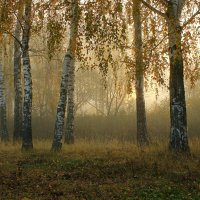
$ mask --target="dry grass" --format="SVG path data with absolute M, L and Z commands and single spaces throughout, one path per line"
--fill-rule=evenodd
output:
M 142 149 L 138 148 L 135 144 L 128 142 L 122 142 L 115 140 L 104 143 L 99 141 L 91 141 L 82 140 L 78 141 L 73 145 L 63 145 L 62 152 L 55 154 L 50 152 L 51 145 L 51 141 L 34 141 L 34 151 L 29 153 L 22 153 L 20 150 L 20 145 L 14 145 L 10 144 L 6 145 L 1 144 L 0 149 L 0 187 L 0 199 L 22 199 L 25 197 L 29 199 L 92 199 L 128 199 L 126 200 L 138 199 L 200 199 L 200 195 L 199 191 L 200 187 L 200 147 L 199 145 L 200 141 L 196 139 L 190 142 L 191 150 L 191 157 L 177 155 L 173 155 L 167 150 L 167 146 L 163 144 L 153 144 L 149 147 Z

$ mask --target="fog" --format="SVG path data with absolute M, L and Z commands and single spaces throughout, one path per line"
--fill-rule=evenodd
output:
M 118 139 L 116 140 L 132 141 L 136 143 L 136 96 L 134 86 L 134 80 L 131 86 L 131 91 L 126 71 L 124 64 L 119 67 L 117 72 L 110 69 L 106 77 L 97 69 L 87 71 L 77 67 L 76 71 L 75 90 L 75 136 L 77 141 L 83 139 L 108 141 Z M 62 62 L 63 53 L 62 51 L 55 55 L 51 61 L 46 58 L 45 51 L 41 53 L 31 53 L 33 88 L 33 109 L 32 118 L 33 138 L 38 139 L 36 138 L 52 139 L 54 131 L 57 104 L 59 99 L 59 91 L 62 69 Z M 161 141 L 166 142 L 169 138 L 170 117 L 169 116 L 169 92 L 167 87 L 157 85 L 155 82 L 152 86 L 147 85 L 145 89 L 145 95 L 147 118 L 147 123 L 151 140 L 155 142 Z M 189 138 L 194 138 L 199 137 L 200 119 L 198 116 L 200 111 L 200 99 L 199 84 L 198 80 L 193 87 L 188 80 L 186 83 L 186 94 L 187 106 L 188 128 Z M 12 60 L 7 53 L 5 58 L 6 97 L 8 104 L 7 108 L 8 118 L 8 127 L 11 139 L 13 131 L 13 122 L 14 100 Z M 4 52 L 13 51 L 10 47 Z M 166 84 L 168 81 L 168 75 L 166 75 Z

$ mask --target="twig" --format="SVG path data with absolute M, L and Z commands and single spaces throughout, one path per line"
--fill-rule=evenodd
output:
M 165 18 L 167 16 L 165 15 L 167 14 L 163 13 L 155 8 L 145 1 L 143 0 L 141 0 L 142 3 L 151 10 L 161 16 Z
M 182 29 L 186 27 L 189 23 L 191 23 L 194 18 L 199 14 L 200 14 L 200 10 L 198 10 L 195 14 L 190 17 L 182 26 Z

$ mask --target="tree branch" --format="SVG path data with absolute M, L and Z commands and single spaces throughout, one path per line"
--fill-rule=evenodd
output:
M 88 101 L 87 102 L 88 104 L 94 108 L 103 115 L 105 116 L 104 112 L 103 112 L 94 105 Z
M 144 0 L 141 0 L 142 3 L 148 8 L 159 15 L 165 18 L 167 16 L 165 15 L 167 14 L 163 13 L 152 6 Z
M 195 13 L 182 25 L 182 30 L 184 28 L 193 21 L 194 18 L 199 14 L 200 14 L 200 9 Z
M 19 44 L 21 48 L 23 47 L 21 41 L 17 38 L 10 32 L 6 31 L 5 33 L 13 37 Z
M 156 49 L 167 37 L 169 35 L 166 34 L 153 48 L 150 50 L 152 51 Z
M 19 21 L 20 26 L 23 32 L 23 26 L 20 19 L 19 18 L 14 11 L 13 13 L 15 16 L 18 23 Z

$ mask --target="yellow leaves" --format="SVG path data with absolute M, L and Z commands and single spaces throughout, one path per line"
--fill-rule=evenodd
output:
M 4 2 L 0 4 L 0 32 L 3 33 L 7 32 L 12 28 L 13 20 L 13 15 L 15 4 L 15 2 L 13 2 L 10 0 L 6 1 L 4 1 Z
M 54 55 L 56 50 L 59 49 L 60 49 L 61 43 L 62 45 L 62 40 L 64 36 L 63 37 L 64 31 L 64 29 L 62 21 L 60 21 L 62 22 L 56 21 L 53 19 L 49 19 L 47 26 L 47 30 L 49 34 L 47 43 L 48 49 L 49 58 L 50 58 Z
M 119 0 L 118 0 L 115 5 L 115 12 L 117 12 L 121 13 L 123 9 L 123 6 L 121 1 Z

